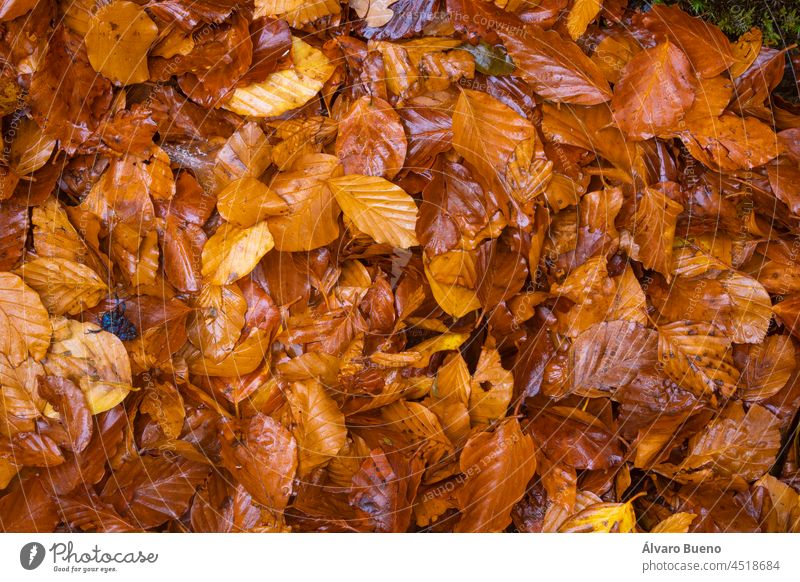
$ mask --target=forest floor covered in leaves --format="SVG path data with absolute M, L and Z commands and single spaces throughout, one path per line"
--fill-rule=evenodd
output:
M 629 6 L 627 0 L 101 0 L 5 0 L 0 15 L 0 531 L 325 532 L 799 532 L 800 520 L 800 119 L 793 54 L 756 12 L 756 27 L 729 28 L 708 1 L 693 7 L 704 20 L 674 5 Z

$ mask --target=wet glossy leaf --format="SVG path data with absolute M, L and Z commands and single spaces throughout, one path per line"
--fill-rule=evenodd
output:
M 93 16 L 85 39 L 89 60 L 95 70 L 116 83 L 126 85 L 138 83 L 148 80 L 149 76 L 146 57 L 149 49 L 158 36 L 158 28 L 140 5 L 123 0 L 116 0 L 99 9 Z

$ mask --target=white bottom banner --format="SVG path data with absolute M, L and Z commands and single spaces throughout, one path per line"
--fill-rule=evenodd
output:
M 446 580 L 547 580 L 550 575 L 569 580 L 744 580 L 800 580 L 800 536 L 789 534 L 640 534 L 618 535 L 552 534 L 399 534 L 395 535 L 337 534 L 0 534 L 0 568 L 4 581 L 86 579 L 115 581 L 188 580 L 187 576 L 230 582 L 238 579 L 317 581 L 331 582 L 368 580 L 376 582 Z

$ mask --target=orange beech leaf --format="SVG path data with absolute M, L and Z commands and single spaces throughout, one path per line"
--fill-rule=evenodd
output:
M 140 5 L 122 0 L 114 0 L 94 13 L 85 39 L 89 60 L 95 70 L 117 83 L 125 85 L 140 83 L 149 79 L 146 56 L 149 49 L 158 36 L 158 28 Z
M 275 248 L 279 251 L 309 251 L 325 245 L 336 239 L 339 235 L 338 217 L 341 211 L 332 193 L 325 180 L 341 173 L 341 168 L 336 157 L 325 154 L 314 154 L 299 158 L 294 165 L 294 169 L 278 173 L 268 185 L 276 193 L 288 203 L 290 210 L 287 216 L 271 216 L 267 220 L 275 241 Z
M 681 50 L 668 40 L 653 48 L 643 51 L 634 56 L 627 64 L 621 78 L 615 87 L 611 105 L 614 117 L 621 130 L 631 139 L 642 140 L 668 132 L 674 129 L 695 100 L 694 91 L 690 81 L 691 75 L 689 62 Z
M 693 68 L 701 77 L 708 78 L 722 73 L 734 63 L 730 42 L 718 27 L 699 18 L 693 17 L 675 6 L 658 5 L 642 15 L 644 25 L 659 38 L 667 38 L 674 43 L 688 56 Z
M 74 383 L 67 379 L 54 376 L 40 376 L 38 386 L 40 395 L 49 401 L 55 410 L 59 413 L 61 422 L 66 432 L 70 449 L 75 453 L 79 453 L 84 450 L 89 443 L 92 436 L 92 429 L 91 414 L 84 394 Z
M 272 510 L 281 511 L 286 505 L 292 490 L 292 484 L 298 464 L 298 448 L 295 440 L 289 431 L 272 418 L 259 413 L 244 422 L 239 429 L 226 423 L 220 427 L 221 445 L 221 453 L 224 465 L 252 496 L 254 500 Z
M 518 68 L 520 74 L 531 86 L 535 92 L 550 101 L 580 105 L 593 105 L 605 102 L 611 99 L 611 91 L 599 68 L 592 62 L 572 40 L 565 39 L 554 30 L 545 30 L 536 25 L 530 25 L 520 34 L 506 32 L 502 27 L 498 27 L 497 33 L 502 39 L 505 46 Z
M 336 403 L 325 391 L 322 385 L 315 381 L 306 381 L 302 382 L 294 382 L 286 395 L 292 411 L 293 433 L 298 445 L 298 475 L 304 477 L 317 467 L 324 464 L 344 446 L 347 433 L 344 416 L 340 411 Z
M 507 419 L 492 432 L 481 432 L 469 438 L 460 459 L 460 469 L 467 477 L 464 487 L 457 494 L 461 518 L 455 527 L 457 532 L 500 532 L 511 523 L 511 511 L 513 506 L 523 495 L 527 485 L 536 470 L 536 460 L 533 443 L 530 436 L 523 434 L 516 419 Z
M 752 344 L 748 346 L 745 366 L 742 371 L 742 375 L 745 385 L 742 390 L 742 398 L 748 401 L 758 401 L 767 399 L 782 390 L 793 374 L 797 365 L 794 344 L 790 336 L 778 335 L 766 337 L 763 344 Z
M 666 373 L 679 385 L 699 396 L 707 396 L 714 400 L 715 393 L 726 397 L 732 395 L 739 379 L 739 373 L 734 366 L 730 349 L 731 340 L 707 323 L 676 322 L 658 328 L 658 357 Z
M 0 334 L 0 351 L 8 357 L 12 365 L 18 365 L 29 355 L 38 361 L 44 357 L 50 343 L 52 328 L 46 309 L 37 293 L 25 284 L 21 278 L 11 273 L 0 273 Z
M 720 412 L 705 430 L 690 438 L 688 455 L 683 463 L 677 467 L 676 478 L 696 482 L 698 478 L 708 477 L 715 475 L 726 478 L 752 480 L 764 475 L 772 466 L 776 459 L 780 443 L 780 435 L 777 424 L 777 420 L 769 411 L 757 404 L 752 405 L 746 413 L 740 402 L 733 402 Z
M 730 40 L 706 15 L 692 16 L 679 4 L 646 6 L 621 0 L 157 0 L 4 1 L 0 6 L 0 364 L 0 532 L 797 532 L 800 528 L 796 426 L 800 405 L 800 256 L 796 239 L 800 217 L 800 110 L 792 100 L 794 51 L 757 28 Z
M 481 92 L 469 90 L 463 90 L 456 104 L 453 116 L 453 148 L 476 168 L 486 179 L 496 175 L 500 180 L 507 180 L 510 188 L 517 186 L 512 173 L 516 166 L 527 169 L 532 160 L 535 131 L 531 123 L 498 100 Z
M 338 135 L 336 142 L 336 152 L 347 174 L 361 174 L 371 176 L 382 176 L 390 180 L 394 178 L 404 164 L 407 146 L 405 133 L 398 114 L 390 104 L 380 98 L 365 96 L 354 102 L 347 114 L 340 120 Z
M 654 188 L 646 188 L 638 199 L 634 217 L 634 223 L 631 228 L 633 241 L 630 255 L 642 262 L 646 267 L 654 269 L 664 274 L 669 275 L 671 268 L 673 247 L 677 218 L 683 209 L 681 205 L 668 197 L 661 191 Z
M 266 220 L 247 228 L 241 228 L 230 223 L 224 223 L 205 243 L 202 253 L 202 273 L 211 285 L 228 285 L 238 280 L 250 272 L 266 253 L 274 247 L 274 241 Z

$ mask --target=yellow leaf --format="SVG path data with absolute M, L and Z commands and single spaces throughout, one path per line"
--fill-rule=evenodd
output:
M 302 478 L 310 474 L 312 470 L 324 464 L 344 446 L 347 434 L 345 418 L 334 401 L 318 381 L 310 380 L 303 382 L 294 382 L 286 394 L 291 410 L 293 422 L 292 432 L 298 444 L 299 454 L 299 469 L 298 476 Z
M 388 23 L 394 17 L 394 12 L 388 8 L 398 0 L 351 0 L 350 5 L 356 12 L 360 19 L 364 19 L 368 27 L 381 27 Z
M 17 474 L 19 467 L 8 460 L 4 458 L 0 458 L 0 491 L 6 488 L 15 475 Z
M 499 353 L 494 347 L 484 346 L 481 352 L 477 366 L 471 382 L 469 401 L 469 413 L 472 426 L 487 425 L 505 416 L 513 394 L 513 374 L 502 367 Z
M 268 217 L 286 214 L 289 210 L 288 204 L 260 180 L 252 177 L 243 177 L 230 183 L 219 193 L 217 201 L 217 208 L 221 216 L 227 221 L 242 227 L 247 228 Z
M 469 399 L 471 378 L 465 361 L 458 351 L 450 356 L 438 370 L 436 380 L 431 390 L 430 399 L 425 402 L 438 417 L 447 436 L 452 442 L 459 443 L 468 436 L 470 429 L 470 420 L 467 406 Z
M 238 114 L 259 117 L 273 117 L 302 106 L 316 96 L 333 72 L 334 67 L 322 52 L 296 37 L 292 38 L 291 56 L 295 67 L 271 73 L 265 81 L 236 89 L 231 98 L 223 107 Z
M 255 10 L 253 18 L 259 18 L 265 16 L 280 16 L 286 13 L 297 9 L 303 5 L 304 0 L 255 0 Z
M 772 501 L 768 517 L 764 521 L 773 526 L 768 529 L 761 531 L 796 533 L 800 532 L 800 495 L 792 487 L 770 475 L 766 474 L 755 483 L 754 487 L 764 487 Z
M 696 514 L 684 512 L 679 512 L 663 520 L 652 529 L 650 533 L 684 533 L 688 532 L 689 527 L 696 517 Z
M 202 273 L 211 285 L 228 285 L 249 274 L 264 255 L 273 248 L 274 242 L 266 220 L 248 228 L 242 228 L 229 223 L 223 223 L 205 245 L 202 252 Z
M 57 315 L 75 315 L 98 304 L 107 293 L 108 288 L 98 274 L 86 265 L 62 258 L 48 258 L 42 257 L 26 263 L 16 272 L 37 292 L 48 311 Z
M 357 228 L 370 236 L 379 243 L 387 243 L 399 248 L 407 248 L 418 245 L 415 229 L 418 210 L 414 200 L 401 188 L 383 178 L 375 176 L 349 175 L 330 179 L 327 182 L 342 210 Z
M 15 136 L 10 146 L 9 157 L 10 165 L 17 175 L 22 176 L 30 174 L 43 167 L 49 159 L 57 141 L 45 135 L 34 120 L 24 117 L 19 121 L 15 131 Z
M 131 389 L 132 376 L 129 357 L 125 347 L 117 336 L 103 330 L 95 324 L 58 317 L 53 320 L 53 341 L 42 363 L 48 375 L 67 377 L 77 383 L 85 394 L 91 413 L 96 414 L 114 407 L 125 398 Z
M 191 373 L 210 376 L 240 376 L 254 371 L 262 363 L 270 348 L 270 333 L 259 328 L 251 328 L 249 333 L 228 355 L 218 362 L 205 358 L 202 352 L 187 343 L 184 347 L 182 352 L 186 359 Z
M 39 296 L 15 274 L 5 272 L 0 274 L 0 352 L 6 355 L 13 366 L 20 365 L 29 355 L 35 360 L 41 360 L 47 351 L 52 331 L 48 313 Z
M 127 85 L 145 82 L 149 79 L 147 60 L 148 50 L 158 36 L 158 27 L 149 17 L 142 6 L 123 0 L 116 0 L 98 9 L 90 23 L 90 27 L 85 39 L 90 64 L 98 72 L 118 84 Z
M 594 503 L 566 520 L 559 528 L 558 532 L 575 533 L 597 532 L 602 533 L 630 533 L 635 531 L 636 518 L 631 499 L 628 503 Z
M 269 184 L 270 188 L 289 204 L 290 210 L 289 215 L 269 217 L 267 220 L 275 241 L 275 249 L 284 252 L 307 251 L 321 247 L 335 240 L 339 235 L 338 217 L 340 210 L 325 180 L 341 172 L 338 159 L 334 156 L 325 154 L 314 154 L 300 157 L 292 170 L 278 173 Z
M 245 314 L 247 310 L 247 303 L 238 286 L 234 285 L 219 286 L 215 285 L 206 285 L 200 291 L 192 304 L 195 309 L 186 324 L 188 340 L 197 348 L 202 351 L 205 357 L 216 362 L 221 361 L 234 347 L 238 341 L 245 323 Z
M 569 12 L 566 22 L 566 27 L 573 40 L 577 40 L 585 33 L 588 26 L 598 15 L 602 7 L 602 0 L 576 0 Z
M 439 306 L 447 313 L 452 316 L 459 318 L 481 307 L 480 302 L 474 290 L 455 284 L 448 284 L 440 282 L 430 268 L 429 264 L 426 260 L 424 263 L 424 271 L 434 297 Z
M 325 17 L 340 14 L 341 10 L 341 5 L 338 0 L 303 0 L 297 8 L 285 12 L 282 17 L 288 23 L 291 28 L 302 28 L 303 25 L 311 23 Z
M 762 47 L 763 35 L 760 29 L 756 28 L 752 28 L 740 36 L 735 43 L 731 43 L 731 51 L 735 60 L 729 70 L 731 79 L 735 79 L 745 72 L 751 66 L 758 56 Z
M 431 356 L 438 352 L 444 351 L 457 350 L 468 338 L 470 334 L 462 333 L 445 333 L 422 342 L 413 347 L 411 351 L 420 355 L 420 358 L 412 367 L 422 368 L 428 366 Z

